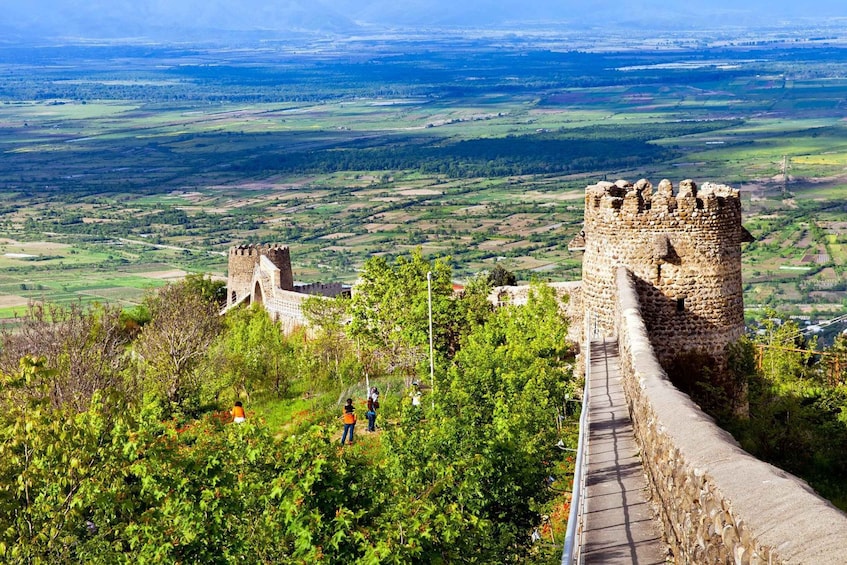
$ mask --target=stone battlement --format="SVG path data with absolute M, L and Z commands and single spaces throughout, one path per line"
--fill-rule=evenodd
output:
M 318 283 L 309 283 L 295 284 L 294 291 L 303 294 L 330 297 L 334 297 L 340 294 L 350 294 L 350 286 L 339 282 L 327 283 Z
M 622 179 L 614 183 L 604 181 L 587 187 L 585 195 L 585 216 L 603 214 L 612 211 L 628 216 L 640 216 L 649 221 L 671 221 L 675 219 L 700 219 L 701 221 L 720 216 L 733 217 L 740 212 L 741 207 L 739 191 L 726 185 L 706 183 L 699 187 L 693 180 L 682 180 L 676 193 L 672 182 L 663 178 L 654 193 L 652 183 L 644 178 L 633 184 Z
M 721 374 L 726 364 L 726 346 L 744 334 L 741 268 L 741 244 L 752 239 L 743 227 L 739 191 L 726 185 L 706 183 L 699 187 L 693 180 L 682 180 L 677 191 L 669 180 L 662 180 L 655 191 L 649 181 L 641 180 L 634 184 L 624 181 L 598 183 L 586 188 L 585 218 L 581 246 L 583 250 L 583 289 L 585 309 L 598 329 L 610 336 L 614 331 L 616 290 L 614 281 L 617 268 L 624 266 L 635 276 L 636 286 L 650 337 L 660 361 L 673 377 L 686 372 L 698 355 L 708 356 L 713 375 Z M 743 392 L 728 388 L 727 395 L 739 404 L 743 404 Z
M 269 256 L 273 256 L 281 254 L 289 255 L 289 250 L 288 246 L 276 244 L 251 244 L 247 245 L 242 245 L 234 246 L 229 249 L 229 256 L 258 256 L 262 255 Z
M 227 286 L 228 290 L 228 305 L 233 305 L 240 300 L 243 296 L 253 294 L 255 289 L 254 271 L 260 264 L 262 260 L 270 262 L 269 268 L 264 269 L 268 272 L 274 271 L 273 277 L 273 286 L 285 290 L 293 290 L 294 286 L 289 247 L 284 245 L 274 244 L 251 244 L 234 246 L 229 249 L 228 274 Z
M 350 287 L 341 283 L 322 283 L 294 284 L 289 247 L 285 245 L 273 244 L 253 244 L 230 247 L 229 255 L 227 287 L 228 299 L 225 311 L 239 304 L 261 304 L 274 320 L 280 323 L 287 334 L 297 327 L 306 326 L 307 320 L 301 309 L 301 304 L 311 296 L 318 296 L 327 298 L 350 293 Z

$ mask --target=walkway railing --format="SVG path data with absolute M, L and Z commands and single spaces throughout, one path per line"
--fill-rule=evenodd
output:
M 588 419 L 589 405 L 589 390 L 591 358 L 591 342 L 592 334 L 589 316 L 586 320 L 584 342 L 584 367 L 585 379 L 577 449 L 570 510 L 568 520 L 561 565 L 571 565 L 581 563 L 581 555 L 583 524 L 584 497 L 586 481 L 586 477 L 584 472 L 587 448 Z

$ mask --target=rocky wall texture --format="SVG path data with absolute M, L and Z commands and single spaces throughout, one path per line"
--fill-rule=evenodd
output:
M 264 303 L 264 306 L 273 320 L 281 325 L 284 334 L 289 335 L 297 329 L 301 327 L 308 327 L 308 321 L 302 311 L 302 304 L 305 300 L 309 299 L 311 295 L 292 291 L 279 290 L 274 293 L 273 297 L 269 297 Z
M 741 205 L 738 191 L 727 186 L 706 183 L 699 187 L 691 180 L 682 181 L 676 193 L 670 181 L 663 179 L 655 193 L 647 179 L 633 184 L 623 181 L 599 183 L 586 188 L 584 233 L 585 247 L 583 262 L 583 297 L 586 310 L 602 332 L 613 335 L 616 305 L 615 272 L 619 266 L 626 266 L 636 277 L 636 286 L 650 338 L 660 361 L 666 368 L 680 353 L 692 350 L 705 351 L 719 360 L 727 344 L 739 338 L 744 330 L 741 270 L 741 243 L 750 236 L 741 225 Z
M 670 383 L 655 354 L 641 311 L 637 280 L 626 268 L 620 267 L 614 273 L 617 298 L 615 328 L 618 337 L 624 388 L 653 498 L 677 563 L 694 564 L 806 564 L 811 565 L 842 564 L 847 562 L 847 516 L 812 491 L 805 482 L 746 453 L 729 434 L 721 429 L 688 398 Z
M 294 287 L 289 248 L 281 245 L 250 245 L 232 246 L 229 251 L 227 287 L 228 299 L 227 304 L 232 305 L 244 296 L 253 292 L 253 277 L 255 268 L 260 262 L 262 256 L 266 257 L 279 271 L 279 288 L 292 291 Z

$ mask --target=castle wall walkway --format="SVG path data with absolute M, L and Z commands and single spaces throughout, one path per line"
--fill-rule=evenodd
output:
M 656 565 L 666 563 L 666 547 L 662 540 L 659 524 L 655 521 L 647 498 L 649 493 L 621 382 L 617 341 L 613 339 L 592 341 L 589 387 L 589 418 L 587 472 L 582 556 L 584 563 L 611 565 L 625 564 Z

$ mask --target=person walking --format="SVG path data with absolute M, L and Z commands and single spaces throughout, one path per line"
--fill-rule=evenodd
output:
M 353 444 L 354 440 L 354 430 L 357 419 L 356 420 L 355 410 L 352 398 L 348 398 L 344 407 L 344 412 L 342 417 L 344 426 L 343 433 L 341 440 L 341 445 L 344 445 L 349 433 L 349 444 Z
M 412 406 L 420 408 L 422 395 L 418 381 L 413 381 L 413 389 L 411 393 Z

